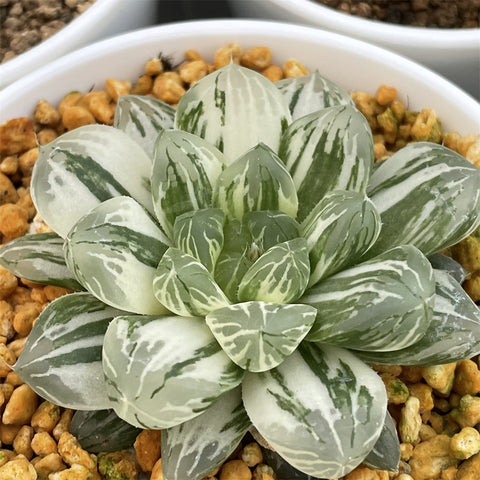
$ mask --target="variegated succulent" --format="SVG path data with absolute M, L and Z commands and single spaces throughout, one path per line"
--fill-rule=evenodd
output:
M 65 286 L 77 291 L 51 302 L 40 316 L 14 369 L 43 398 L 79 410 L 91 438 L 96 423 L 115 445 L 138 428 L 162 429 L 163 474 L 167 480 L 199 480 L 228 457 L 247 431 L 253 428 L 292 466 L 307 476 L 339 478 L 363 462 L 378 468 L 395 470 L 399 460 L 399 447 L 383 382 L 365 362 L 420 365 L 454 362 L 480 353 L 480 311 L 461 289 L 462 271 L 438 252 L 468 236 L 480 223 L 480 171 L 458 154 L 442 146 L 424 142 L 411 144 L 374 166 L 372 133 L 366 120 L 355 107 L 347 92 L 318 73 L 272 83 L 256 72 L 232 64 L 201 79 L 186 94 L 175 109 L 153 98 L 130 95 L 120 97 L 113 127 L 96 125 L 77 128 L 42 147 L 32 177 L 32 197 L 41 216 L 56 233 L 26 235 L 1 248 L 0 262 L 18 275 L 35 282 Z

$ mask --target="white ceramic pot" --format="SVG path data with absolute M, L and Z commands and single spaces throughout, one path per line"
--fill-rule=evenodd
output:
M 456 29 L 423 28 L 397 25 L 371 20 L 340 12 L 322 5 L 312 0 L 229 0 L 233 12 L 238 16 L 279 20 L 314 26 L 360 39 L 392 50 L 415 60 L 447 77 L 475 97 L 480 100 L 480 28 Z
M 116 34 L 151 25 L 157 22 L 159 16 L 160 0 L 97 0 L 93 5 L 62 29 L 46 40 L 25 52 L 0 65 L 0 89 L 5 86 L 59 57 L 82 46 Z
M 274 53 L 274 61 L 281 64 L 287 59 L 295 58 L 302 62 L 311 70 L 317 69 L 325 76 L 341 84 L 348 90 L 359 90 L 374 93 L 380 84 L 395 86 L 401 93 L 401 97 L 410 109 L 434 108 L 441 119 L 446 130 L 456 130 L 464 134 L 471 133 L 477 134 L 480 130 L 480 105 L 460 89 L 433 72 L 411 61 L 375 46 L 336 34 L 309 27 L 271 22 L 247 20 L 209 20 L 167 24 L 121 35 L 113 39 L 99 42 L 71 53 L 31 73 L 0 92 L 0 122 L 17 116 L 31 115 L 38 100 L 42 97 L 55 104 L 71 90 L 87 91 L 92 88 L 103 88 L 105 79 L 109 77 L 134 81 L 143 71 L 146 60 L 157 55 L 161 52 L 180 62 L 186 49 L 195 48 L 210 61 L 216 49 L 231 42 L 237 42 L 244 48 L 262 45 L 271 47 Z

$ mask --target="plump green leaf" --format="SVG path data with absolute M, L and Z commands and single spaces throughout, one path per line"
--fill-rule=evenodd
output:
M 451 277 L 448 273 L 440 270 L 435 270 L 436 288 L 433 317 L 425 335 L 417 342 L 409 347 L 392 352 L 356 352 L 358 356 L 369 362 L 384 364 L 419 365 L 437 365 L 456 362 L 474 357 L 480 353 L 480 311 L 477 306 L 466 293 L 458 282 Z
M 380 435 L 384 424 L 387 402 L 386 391 L 379 376 L 350 352 L 333 346 L 303 344 L 277 368 L 261 373 L 247 373 L 243 383 L 243 399 L 248 415 L 260 433 L 282 457 L 299 470 L 315 477 L 326 478 L 339 478 L 355 468 L 371 451 Z
M 174 245 L 183 252 L 192 256 L 205 266 L 210 273 L 214 273 L 214 267 L 224 245 L 224 236 L 223 229 L 225 221 L 225 214 L 219 209 L 208 208 L 210 209 L 195 210 L 184 214 L 176 218 L 173 231 Z
M 170 105 L 154 97 L 143 95 L 135 95 L 121 95 L 118 99 L 116 106 L 114 120 L 114 127 L 123 131 L 144 149 L 149 158 L 153 158 L 154 147 L 156 139 L 162 130 L 173 128 L 174 122 L 175 109 Z
M 343 105 L 324 109 L 298 119 L 290 125 L 281 140 L 279 155 L 284 162 L 293 179 L 297 191 L 299 206 L 297 220 L 301 222 L 326 193 L 333 190 L 343 190 L 365 192 L 374 158 L 372 133 L 366 118 L 353 106 Z
M 29 234 L 15 239 L 2 246 L 0 250 L 0 264 L 19 277 L 36 283 L 59 286 L 78 291 L 83 289 L 67 266 L 65 260 L 63 247 L 64 243 L 63 238 L 52 232 L 47 233 Z
M 248 150 L 262 142 L 277 152 L 281 134 L 291 120 L 289 109 L 282 95 L 275 85 L 259 73 L 241 67 L 232 63 L 210 74 L 187 91 L 178 104 L 175 120 L 175 127 L 200 136 L 225 153 L 227 165 L 231 163 Z
M 396 245 L 411 244 L 418 248 L 427 255 L 443 249 L 458 242 L 472 232 L 480 225 L 480 170 L 457 153 L 441 145 L 427 142 L 417 142 L 406 146 L 376 167 L 370 180 L 368 194 L 381 214 L 382 230 L 378 240 L 368 255 L 375 255 Z
M 221 253 L 217 262 L 214 275 L 214 279 L 230 301 L 230 302 L 234 303 L 238 301 L 238 287 L 244 275 L 253 263 L 244 253 L 233 251 L 226 251 Z
M 308 283 L 310 272 L 310 265 L 307 246 L 307 241 L 303 238 L 297 238 L 276 245 L 267 250 L 248 270 L 244 275 L 239 285 L 238 298 L 241 302 L 252 300 L 280 303 L 290 303 L 299 298 L 304 292 Z
M 217 401 L 200 415 L 180 425 L 163 430 L 161 439 L 162 453 L 162 471 L 167 480 L 199 480 L 203 478 L 226 460 L 239 444 L 241 440 L 250 427 L 250 422 L 243 406 L 240 386 L 220 396 Z
M 76 437 L 83 449 L 87 450 L 92 453 L 109 452 L 122 450 L 131 448 L 136 439 L 142 430 L 131 425 L 118 417 L 112 408 L 107 410 L 85 411 L 78 410 L 73 415 L 69 431 Z
M 214 204 L 225 212 L 231 218 L 242 220 L 244 213 L 261 210 L 278 210 L 294 218 L 297 212 L 298 203 L 294 185 L 292 179 L 279 158 L 271 149 L 264 144 L 259 144 L 247 152 L 224 170 L 219 177 L 214 192 Z
M 235 363 L 244 369 L 254 372 L 262 372 L 275 367 L 294 351 L 308 332 L 315 319 L 316 310 L 308 305 L 290 304 L 286 305 L 266 302 L 247 302 L 228 306 L 212 312 L 206 316 L 206 322 L 224 351 Z
M 324 278 L 354 264 L 375 242 L 380 232 L 381 224 L 380 217 L 373 203 L 362 193 L 343 191 L 333 191 L 326 194 L 324 198 L 316 205 L 301 225 L 302 236 L 307 239 L 311 269 L 309 286 L 314 285 Z
M 154 160 L 152 175 L 152 193 L 156 215 L 162 227 L 169 237 L 173 239 L 173 227 L 176 217 L 187 212 L 211 207 L 213 185 L 222 171 L 224 164 L 223 154 L 217 149 L 201 138 L 183 131 L 166 130 L 161 133 L 155 145 Z
M 22 379 L 42 397 L 57 405 L 75 409 L 88 410 L 106 409 L 111 405 L 106 393 L 102 367 L 102 346 L 105 332 L 111 319 L 125 312 L 107 306 L 88 293 L 75 293 L 58 298 L 49 304 L 37 319 L 14 369 Z
M 134 200 L 128 197 L 116 197 L 102 203 L 79 220 L 68 235 L 65 246 L 67 264 L 85 288 L 102 301 L 112 306 L 134 313 L 155 314 L 166 313 L 165 309 L 155 298 L 152 285 L 158 263 L 167 248 L 168 240 L 147 212 Z
M 311 74 L 299 77 L 293 77 L 277 81 L 275 84 L 287 101 L 293 120 L 329 107 L 340 105 L 354 105 L 352 98 L 346 90 L 338 84 L 322 76 L 317 70 Z
M 153 283 L 153 288 L 156 298 L 167 308 L 178 315 L 191 316 L 203 316 L 212 311 L 229 305 L 229 300 L 217 284 L 208 270 L 192 256 L 172 247 L 163 256 L 158 266 Z
M 342 271 L 324 280 L 309 290 L 300 301 L 313 306 L 317 309 L 317 318 L 307 337 L 308 340 L 337 345 L 358 350 L 391 352 L 412 345 L 423 337 L 432 319 L 435 288 L 432 268 L 425 256 L 413 246 L 396 247 L 373 259 Z
M 31 192 L 34 203 L 43 220 L 61 236 L 65 237 L 76 222 L 92 208 L 106 200 L 120 195 L 132 197 L 152 214 L 153 210 L 150 182 L 151 161 L 141 147 L 123 132 L 113 127 L 102 125 L 87 125 L 65 133 L 41 148 L 32 175 Z
M 103 362 L 108 396 L 118 416 L 137 427 L 156 429 L 170 428 L 198 416 L 218 399 L 224 393 L 238 386 L 242 380 L 243 371 L 233 363 L 221 349 L 203 320 L 198 318 L 175 316 L 123 316 L 115 319 L 111 322 L 106 333 L 103 350 Z

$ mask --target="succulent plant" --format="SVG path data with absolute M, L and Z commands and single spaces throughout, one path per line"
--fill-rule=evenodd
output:
M 313 477 L 340 478 L 362 462 L 378 468 L 395 470 L 399 462 L 399 447 L 382 380 L 367 363 L 428 365 L 458 361 L 480 353 L 480 312 L 461 287 L 454 262 L 437 253 L 470 235 L 480 224 L 480 171 L 457 153 L 428 141 L 411 144 L 374 166 L 372 136 L 368 123 L 342 88 L 317 73 L 273 83 L 256 72 L 232 64 L 201 79 L 182 98 L 176 109 L 153 98 L 129 95 L 119 98 L 113 127 L 93 124 L 70 131 L 42 148 L 34 169 L 31 190 L 39 214 L 56 233 L 30 234 L 9 243 L 0 250 L 0 263 L 21 277 L 37 282 L 65 286 L 76 291 L 51 302 L 40 315 L 14 369 L 44 399 L 81 411 L 75 429 L 85 421 L 91 434 L 97 420 L 110 444 L 133 435 L 127 427 L 162 429 L 162 467 L 166 480 L 201 479 L 229 456 L 246 432 L 254 428 L 293 468 Z

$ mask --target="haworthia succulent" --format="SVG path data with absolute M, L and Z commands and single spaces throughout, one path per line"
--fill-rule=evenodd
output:
M 322 76 L 317 70 L 311 74 L 299 77 L 293 77 L 277 81 L 275 84 L 287 101 L 293 120 L 329 107 L 340 105 L 354 105 L 352 98 L 346 90 L 338 84 Z
M 264 143 L 277 152 L 281 134 L 292 119 L 286 102 L 280 92 L 273 83 L 257 72 L 242 68 L 233 62 L 207 76 L 187 91 L 178 104 L 175 120 L 175 127 L 200 136 L 224 152 L 227 164 L 231 164 L 240 156 L 259 143 Z
M 373 259 L 342 271 L 326 279 L 307 291 L 300 301 L 315 307 L 318 311 L 316 321 L 309 333 L 308 340 L 337 345 L 359 350 L 374 351 L 392 351 L 404 348 L 420 340 L 427 330 L 432 318 L 435 288 L 432 268 L 425 256 L 413 246 L 403 246 L 392 249 Z
M 171 247 L 164 254 L 157 268 L 153 282 L 153 288 L 156 298 L 169 310 L 179 315 L 190 316 L 203 316 L 214 310 L 227 306 L 230 302 L 213 278 L 210 272 L 198 260 L 176 248 Z
M 153 154 L 155 142 L 158 136 L 163 129 L 169 129 L 173 127 L 174 121 L 175 109 L 170 105 L 158 99 L 144 95 L 135 95 L 122 95 L 118 98 L 115 111 L 114 122 L 114 127 L 123 131 L 143 148 L 149 158 L 153 158 Z
M 107 306 L 88 293 L 73 293 L 59 298 L 48 305 L 37 319 L 14 369 L 19 376 L 43 398 L 63 407 L 84 410 L 105 409 L 111 407 L 106 393 L 102 367 L 102 346 L 105 332 L 111 319 L 125 312 Z
M 219 209 L 208 208 L 210 209 L 195 210 L 182 215 L 176 218 L 174 225 L 173 236 L 174 245 L 183 252 L 192 256 L 205 266 L 210 273 L 213 273 L 216 262 L 222 250 L 224 243 L 224 236 L 223 229 L 225 221 L 225 214 Z
M 234 303 L 238 300 L 237 294 L 239 285 L 244 275 L 253 263 L 244 253 L 233 251 L 227 251 L 221 253 L 217 262 L 214 274 L 214 278 L 217 283 L 231 302 Z
M 380 232 L 381 224 L 380 217 L 373 203 L 362 193 L 343 191 L 328 192 L 312 210 L 301 225 L 302 236 L 307 240 L 311 269 L 309 286 L 314 285 L 324 278 L 355 263 L 374 244 Z
M 380 212 L 383 224 L 381 233 L 377 242 L 367 255 L 374 255 L 394 246 L 402 244 L 413 244 L 427 255 L 443 249 L 456 243 L 480 226 L 480 170 L 457 153 L 441 145 L 427 142 L 417 142 L 406 146 L 376 167 L 370 180 L 368 194 Z
M 221 396 L 218 401 L 211 406 L 200 415 L 178 426 L 162 430 L 161 446 L 162 450 L 162 469 L 164 477 L 169 480 L 200 480 L 219 466 L 226 460 L 238 445 L 250 427 L 250 422 L 242 403 L 241 388 L 237 387 Z
M 68 268 L 65 261 L 64 252 L 64 239 L 52 232 L 46 233 L 30 234 L 13 240 L 2 246 L 0 250 L 0 264 L 19 277 L 36 283 L 60 286 L 79 291 L 84 288 L 79 284 L 74 275 Z
M 61 236 L 65 237 L 76 222 L 92 208 L 110 198 L 122 195 L 132 197 L 153 214 L 153 206 L 150 188 L 151 161 L 141 147 L 123 132 L 113 127 L 102 125 L 87 125 L 68 132 L 41 148 L 32 175 L 31 192 L 34 203 L 43 220 Z M 130 173 L 135 170 L 135 176 Z
M 474 357 L 480 353 L 480 311 L 477 306 L 466 293 L 458 282 L 451 277 L 447 272 L 435 270 L 436 288 L 433 316 L 431 323 L 425 334 L 419 341 L 407 348 L 391 352 L 357 352 L 357 355 L 366 361 L 382 364 L 420 365 L 437 365 L 456 362 Z
M 292 304 L 288 305 L 264 302 L 244 302 L 216 310 L 206 316 L 206 322 L 224 351 L 238 365 L 244 369 L 254 372 L 260 372 L 268 370 L 277 366 L 296 349 L 307 333 L 315 320 L 316 310 L 308 305 Z
M 242 220 L 244 213 L 261 210 L 279 210 L 295 219 L 297 212 L 298 202 L 297 197 L 292 179 L 279 158 L 266 144 L 259 144 L 247 152 L 222 172 L 217 181 L 214 192 L 214 205 L 222 209 L 230 218 Z
M 303 294 L 307 286 L 310 272 L 310 265 L 307 246 L 307 241 L 303 238 L 296 238 L 273 246 L 262 255 L 248 270 L 244 275 L 239 285 L 238 292 L 238 299 L 242 302 L 252 300 L 281 303 L 288 303 L 293 302 Z
M 365 192 L 374 158 L 372 133 L 368 123 L 364 116 L 353 106 L 343 105 L 324 109 L 298 119 L 292 123 L 282 137 L 279 151 L 279 155 L 293 179 L 297 191 L 299 206 L 297 219 L 301 222 L 326 193 L 333 190 L 343 190 Z
M 240 385 L 244 372 L 236 366 L 221 349 L 203 320 L 198 318 L 175 316 L 119 316 L 111 322 L 106 333 L 103 350 L 103 365 L 106 379 L 107 393 L 112 406 L 120 417 L 137 427 L 155 429 L 171 428 L 199 415 L 210 406 L 224 393 Z
M 155 298 L 152 284 L 158 263 L 167 248 L 168 240 L 147 212 L 134 200 L 128 197 L 116 197 L 102 203 L 80 219 L 70 232 L 65 243 L 67 264 L 87 290 L 106 303 L 129 312 L 151 314 L 166 313 L 165 309 Z
M 350 352 L 333 346 L 304 344 L 275 369 L 257 374 L 247 373 L 243 385 L 244 404 L 250 418 L 261 434 L 281 456 L 297 469 L 315 477 L 324 478 L 338 478 L 344 476 L 362 462 L 374 446 L 381 433 L 386 413 L 387 400 L 384 386 L 378 375 Z
M 173 227 L 176 217 L 190 211 L 211 207 L 213 186 L 216 180 L 222 171 L 224 164 L 223 154 L 217 149 L 201 138 L 183 131 L 165 130 L 160 135 L 155 145 L 154 162 L 152 173 L 152 193 L 155 211 L 160 224 L 169 237 L 173 239 Z

